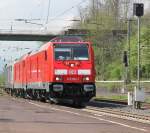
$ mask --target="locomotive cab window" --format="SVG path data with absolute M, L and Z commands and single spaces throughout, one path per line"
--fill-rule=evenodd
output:
M 87 44 L 56 44 L 55 47 L 54 51 L 55 53 L 55 60 L 87 60 L 89 59 L 88 46 Z

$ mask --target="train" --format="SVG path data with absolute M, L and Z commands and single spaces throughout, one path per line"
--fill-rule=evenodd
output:
M 45 101 L 48 100 L 52 103 L 64 101 L 68 101 L 75 105 L 80 106 L 80 105 L 88 103 L 90 99 L 96 95 L 95 77 L 96 75 L 94 60 L 94 51 L 92 47 L 92 43 L 89 41 L 85 41 L 79 37 L 64 36 L 62 37 L 56 37 L 40 47 L 38 50 L 30 52 L 26 54 L 19 59 L 10 64 L 5 66 L 5 89 L 13 96 L 17 96 L 25 98 L 29 98 L 37 100 L 41 100 Z

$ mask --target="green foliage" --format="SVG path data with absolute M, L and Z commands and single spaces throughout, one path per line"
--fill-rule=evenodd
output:
M 86 10 L 85 8 L 84 12 L 80 10 L 81 19 L 82 21 L 77 24 L 76 27 L 83 29 L 88 29 L 89 30 L 91 34 L 90 39 L 92 40 L 95 53 L 95 59 L 97 76 L 97 80 L 119 80 L 124 79 L 125 75 L 125 68 L 122 59 L 123 61 L 123 53 L 125 50 L 128 51 L 127 40 L 127 34 L 126 28 L 127 30 L 126 16 L 129 8 L 128 8 L 131 3 L 129 2 L 126 6 L 126 11 L 123 12 L 122 5 L 120 0 L 114 0 L 112 1 L 108 0 L 104 0 L 104 2 L 99 5 L 92 5 L 92 1 Z M 148 21 L 144 21 L 150 16 L 150 13 L 147 13 L 142 19 L 141 39 L 141 43 L 143 47 L 141 47 L 141 75 L 143 79 L 149 79 L 150 77 L 150 61 L 149 63 L 150 55 L 150 24 Z M 137 76 L 137 22 L 135 21 L 131 21 L 131 37 L 130 60 L 130 76 L 133 81 L 133 79 L 135 80 Z M 122 32 L 125 31 L 124 35 Z M 124 19 L 119 19 L 122 18 Z
M 113 80 L 114 79 L 118 78 L 118 80 L 120 80 L 122 76 L 121 77 L 121 72 L 120 68 L 116 68 L 112 70 L 110 76 Z
M 141 77 L 144 79 L 149 79 L 150 77 L 150 61 L 149 63 L 150 55 L 150 40 L 149 40 L 150 38 L 148 37 L 150 34 L 150 30 L 147 26 L 143 26 L 141 32 L 141 57 L 140 55 L 141 59 Z M 136 79 L 137 73 L 137 38 L 136 40 L 137 36 L 138 35 L 134 35 L 131 39 L 131 66 L 130 64 L 131 72 L 131 77 L 134 79 Z
M 104 80 L 119 80 L 123 79 L 125 72 L 124 64 L 122 63 L 123 51 L 124 51 L 129 48 L 128 47 L 126 44 L 126 39 L 121 39 L 123 40 L 112 41 L 112 44 L 110 44 L 107 46 L 104 42 L 105 46 L 101 45 L 94 44 L 95 58 L 97 74 L 97 79 Z M 147 81 L 150 77 L 150 60 L 149 62 L 150 56 L 150 36 L 149 38 L 150 32 L 150 28 L 149 28 L 146 26 L 142 26 L 141 33 L 141 38 L 142 42 L 141 43 L 141 75 L 142 79 L 147 79 Z M 130 73 L 131 79 L 135 80 L 137 77 L 137 34 L 132 34 L 131 41 L 130 56 Z M 96 40 L 95 38 L 94 42 Z
M 118 95 L 114 95 L 104 96 L 99 96 L 94 99 L 97 100 L 114 100 L 118 101 L 119 99 L 119 101 L 123 100 L 121 101 L 127 100 L 127 95 L 120 95 L 116 94 Z
M 0 84 L 4 84 L 5 79 L 3 74 L 1 74 L 0 77 Z

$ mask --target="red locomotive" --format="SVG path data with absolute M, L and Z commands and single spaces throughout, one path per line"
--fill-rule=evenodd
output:
M 41 47 L 38 51 L 28 53 L 12 65 L 6 67 L 6 88 L 11 90 L 11 95 L 17 95 L 25 97 L 29 97 L 33 99 L 41 99 L 45 100 L 49 99 L 51 102 L 63 100 L 68 100 L 72 102 L 77 105 L 80 105 L 87 102 L 94 96 L 96 92 L 95 85 L 95 73 L 94 58 L 94 54 L 93 49 L 90 42 L 85 42 L 81 39 L 73 37 L 57 37 Z

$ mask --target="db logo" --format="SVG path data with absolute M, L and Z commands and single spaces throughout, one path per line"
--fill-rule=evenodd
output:
M 69 74 L 71 75 L 75 75 L 76 74 L 76 70 L 69 70 Z

